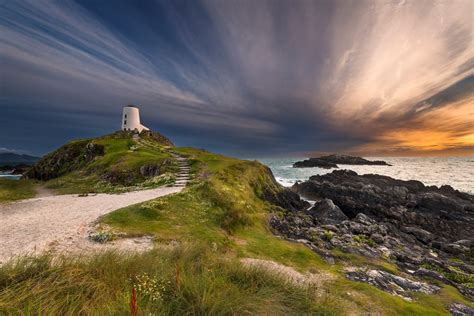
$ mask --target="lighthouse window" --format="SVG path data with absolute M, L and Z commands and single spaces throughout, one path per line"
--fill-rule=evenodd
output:
M 125 120 L 124 122 L 125 126 L 127 124 L 127 120 Z
M 127 114 L 125 114 L 124 116 L 125 120 L 127 118 Z

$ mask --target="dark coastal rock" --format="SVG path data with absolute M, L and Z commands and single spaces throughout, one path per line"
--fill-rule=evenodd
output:
M 473 316 L 474 314 L 474 309 L 468 306 L 458 303 L 453 303 L 449 305 L 448 304 L 447 308 L 451 313 L 454 316 Z
M 306 182 L 294 184 L 293 190 L 311 199 L 319 199 L 326 198 L 330 199 L 350 218 L 354 218 L 357 214 L 362 213 L 380 222 L 390 222 L 399 228 L 405 227 L 402 231 L 426 243 L 444 238 L 448 243 L 463 239 L 474 240 L 474 197 L 467 194 L 458 194 L 457 190 L 440 189 L 436 187 L 427 187 L 418 181 L 408 181 L 398 180 L 385 176 L 371 174 L 367 175 L 359 175 L 353 171 L 343 170 L 336 170 L 329 174 L 313 176 Z M 462 250 L 462 247 L 449 246 L 453 251 Z M 460 230 L 459 227 L 466 227 Z
M 262 198 L 265 200 L 286 210 L 293 211 L 300 211 L 306 209 L 311 205 L 306 201 L 302 200 L 298 194 L 288 189 L 284 188 L 280 190 L 274 190 L 267 188 L 265 188 L 262 193 Z
M 338 260 L 338 256 L 332 256 L 331 252 L 336 248 L 345 252 L 372 258 L 378 258 L 388 260 L 394 263 L 403 271 L 419 278 L 434 279 L 456 287 L 467 298 L 472 299 L 473 267 L 472 263 L 474 223 L 474 197 L 445 186 L 439 188 L 432 186 L 427 187 L 418 181 L 404 181 L 377 175 L 358 175 L 354 171 L 340 170 L 324 175 L 311 177 L 308 181 L 295 184 L 291 189 L 304 196 L 317 201 L 311 209 L 302 209 L 300 204 L 279 202 L 280 207 L 287 211 L 274 214 L 269 222 L 274 233 L 298 242 L 305 239 L 305 245 L 317 253 L 325 254 L 323 258 L 330 258 L 331 261 Z M 291 201 L 297 201 L 297 197 L 292 195 Z
M 317 167 L 326 169 L 337 168 L 338 168 L 337 164 L 324 160 L 317 158 L 309 158 L 309 159 L 301 161 L 295 162 L 293 165 L 294 168 L 300 168 Z
M 323 225 L 337 224 L 343 221 L 349 219 L 331 200 L 327 199 L 323 199 L 323 200 L 316 202 L 314 206 L 306 212 L 309 214 L 318 222 Z
M 389 273 L 385 271 L 373 269 L 375 270 L 364 271 L 360 270 L 347 272 L 346 277 L 351 280 L 355 281 L 368 283 L 375 286 L 380 289 L 391 294 L 400 296 L 406 298 L 410 298 L 410 292 L 418 292 L 428 294 L 432 294 L 436 293 L 441 289 L 437 286 L 428 284 L 424 282 L 416 281 Z
M 447 284 L 452 284 L 452 282 L 450 281 L 440 273 L 435 271 L 429 270 L 424 268 L 420 268 L 416 271 L 415 271 L 414 275 L 420 277 L 427 277 L 435 279 Z
M 384 161 L 372 161 L 359 157 L 347 155 L 337 154 L 333 154 L 331 155 L 323 156 L 318 158 L 318 159 L 332 163 L 336 164 L 353 165 L 379 165 L 390 166 L 389 164 Z

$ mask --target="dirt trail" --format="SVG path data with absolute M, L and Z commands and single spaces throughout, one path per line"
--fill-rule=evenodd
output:
M 36 194 L 35 198 L 39 198 L 56 195 L 53 191 L 45 187 L 44 185 L 39 184 L 35 186 Z
M 120 208 L 170 194 L 179 192 L 184 188 L 175 186 L 117 194 L 99 194 L 92 196 L 80 197 L 76 195 L 60 195 L 39 197 L 6 204 L 0 204 L 0 264 L 13 256 L 28 254 L 35 254 L 54 249 L 64 249 L 68 252 L 80 251 L 83 249 L 92 247 L 87 239 L 87 232 L 91 224 L 100 216 Z

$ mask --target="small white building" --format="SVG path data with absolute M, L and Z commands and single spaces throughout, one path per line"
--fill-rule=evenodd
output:
M 125 131 L 135 131 L 141 132 L 144 130 L 149 130 L 149 129 L 140 123 L 140 116 L 138 107 L 132 105 L 128 105 L 123 108 L 122 126 L 122 130 Z

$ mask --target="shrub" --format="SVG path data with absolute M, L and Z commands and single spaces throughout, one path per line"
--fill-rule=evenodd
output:
M 327 231 L 324 231 L 323 235 L 323 239 L 329 242 L 330 241 L 333 239 L 334 235 L 335 234 L 331 231 L 325 230 Z
M 105 231 L 101 231 L 103 232 L 99 232 L 91 233 L 88 237 L 91 241 L 99 243 L 105 243 L 114 239 L 115 237 L 115 235 L 113 233 Z

